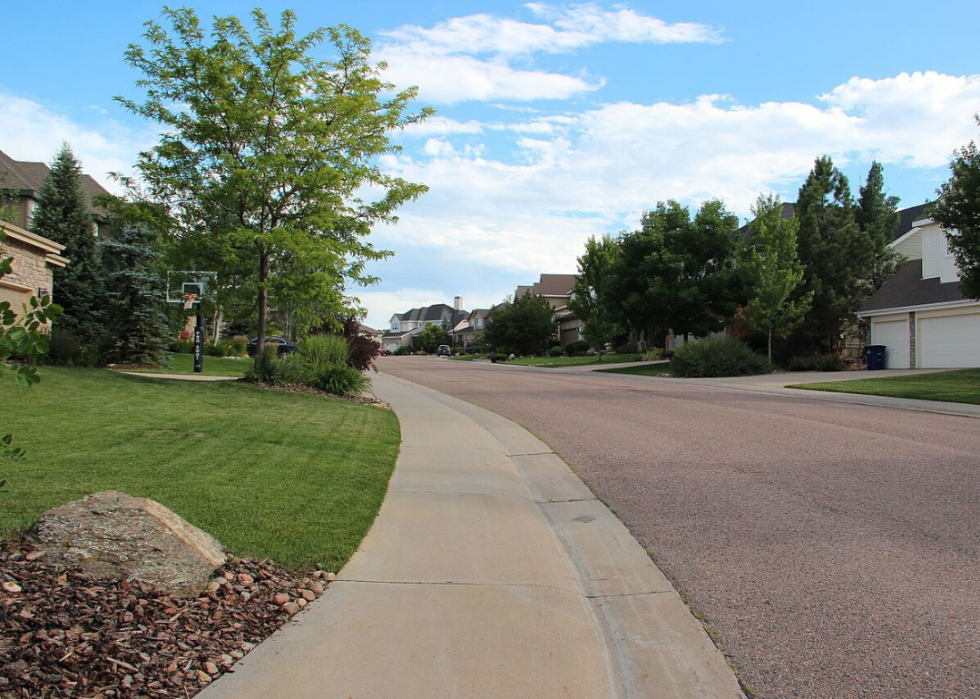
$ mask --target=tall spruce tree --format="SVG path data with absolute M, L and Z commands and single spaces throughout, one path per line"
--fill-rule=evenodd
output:
M 31 231 L 66 246 L 63 255 L 71 261 L 63 268 L 56 269 L 54 275 L 54 297 L 64 310 L 57 323 L 59 330 L 67 331 L 83 344 L 96 344 L 102 336 L 102 311 L 103 303 L 99 257 L 91 217 L 87 211 L 86 198 L 81 181 L 81 169 L 69 145 L 65 143 L 58 152 L 41 187 L 31 226 Z
M 156 265 L 159 255 L 153 247 L 152 235 L 145 226 L 126 226 L 116 239 L 106 240 L 101 243 L 103 268 L 105 272 L 105 304 L 108 336 L 106 344 L 106 358 L 111 361 L 130 363 L 157 363 L 165 344 L 167 333 L 167 317 L 165 311 L 165 299 Z
M 879 289 L 895 271 L 900 256 L 888 246 L 894 239 L 894 234 L 899 224 L 900 217 L 897 210 L 900 198 L 887 195 L 884 186 L 883 169 L 880 163 L 873 161 L 867 177 L 866 183 L 859 191 L 859 197 L 855 211 L 855 220 L 868 239 L 872 247 L 871 287 L 873 292 Z
M 874 262 L 873 245 L 855 220 L 855 208 L 846 178 L 834 165 L 829 156 L 816 159 L 814 167 L 799 192 L 795 213 L 799 221 L 798 244 L 799 259 L 804 265 L 804 283 L 798 293 L 798 298 L 807 293 L 813 293 L 812 304 L 799 331 L 803 339 L 815 349 L 830 351 L 840 348 L 840 335 L 853 319 L 854 314 L 871 292 L 871 273 Z

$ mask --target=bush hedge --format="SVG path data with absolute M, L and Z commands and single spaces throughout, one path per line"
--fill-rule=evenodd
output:
M 719 377 L 761 374 L 770 370 L 767 358 L 753 351 L 743 343 L 733 338 L 707 338 L 685 344 L 674 352 L 670 367 L 672 375 L 691 378 L 702 377 Z
M 590 347 L 588 342 L 584 340 L 577 340 L 567 343 L 564 348 L 565 352 L 569 357 L 580 356 L 585 356 Z

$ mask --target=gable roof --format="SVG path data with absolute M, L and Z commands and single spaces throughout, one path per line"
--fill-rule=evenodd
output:
M 967 300 L 961 291 L 959 282 L 941 283 L 939 278 L 922 279 L 922 259 L 907 261 L 889 280 L 859 309 L 858 313 L 863 314 L 890 309 L 897 309 L 945 303 L 953 303 Z
M 895 231 L 893 240 L 897 240 L 912 230 L 914 222 L 921 220 L 926 216 L 926 209 L 931 205 L 931 201 L 925 203 L 903 209 L 898 212 L 900 217 L 899 223 Z
M 568 296 L 574 286 L 578 276 L 574 274 L 541 274 L 539 282 L 535 283 L 532 288 L 534 293 L 541 296 Z
M 21 194 L 36 199 L 46 178 L 51 171 L 47 164 L 39 162 L 16 161 L 0 150 L 0 189 L 18 190 Z M 81 174 L 81 185 L 86 197 L 86 206 L 88 213 L 100 217 L 105 216 L 106 212 L 102 207 L 93 206 L 92 200 L 97 195 L 109 195 L 108 191 L 89 175 Z

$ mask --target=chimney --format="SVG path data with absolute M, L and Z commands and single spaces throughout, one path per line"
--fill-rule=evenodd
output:
M 454 308 L 457 312 L 458 311 L 462 310 L 462 297 L 458 296 L 457 295 L 454 299 Z

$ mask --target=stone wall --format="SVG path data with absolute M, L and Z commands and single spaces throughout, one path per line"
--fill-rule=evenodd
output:
M 9 236 L 0 241 L 0 253 L 4 257 L 13 257 L 12 273 L 4 276 L 0 281 L 0 285 L 6 282 L 25 287 L 30 287 L 32 294 L 46 293 L 51 294 L 53 290 L 53 271 L 47 262 L 45 253 L 30 245 L 13 239 Z

